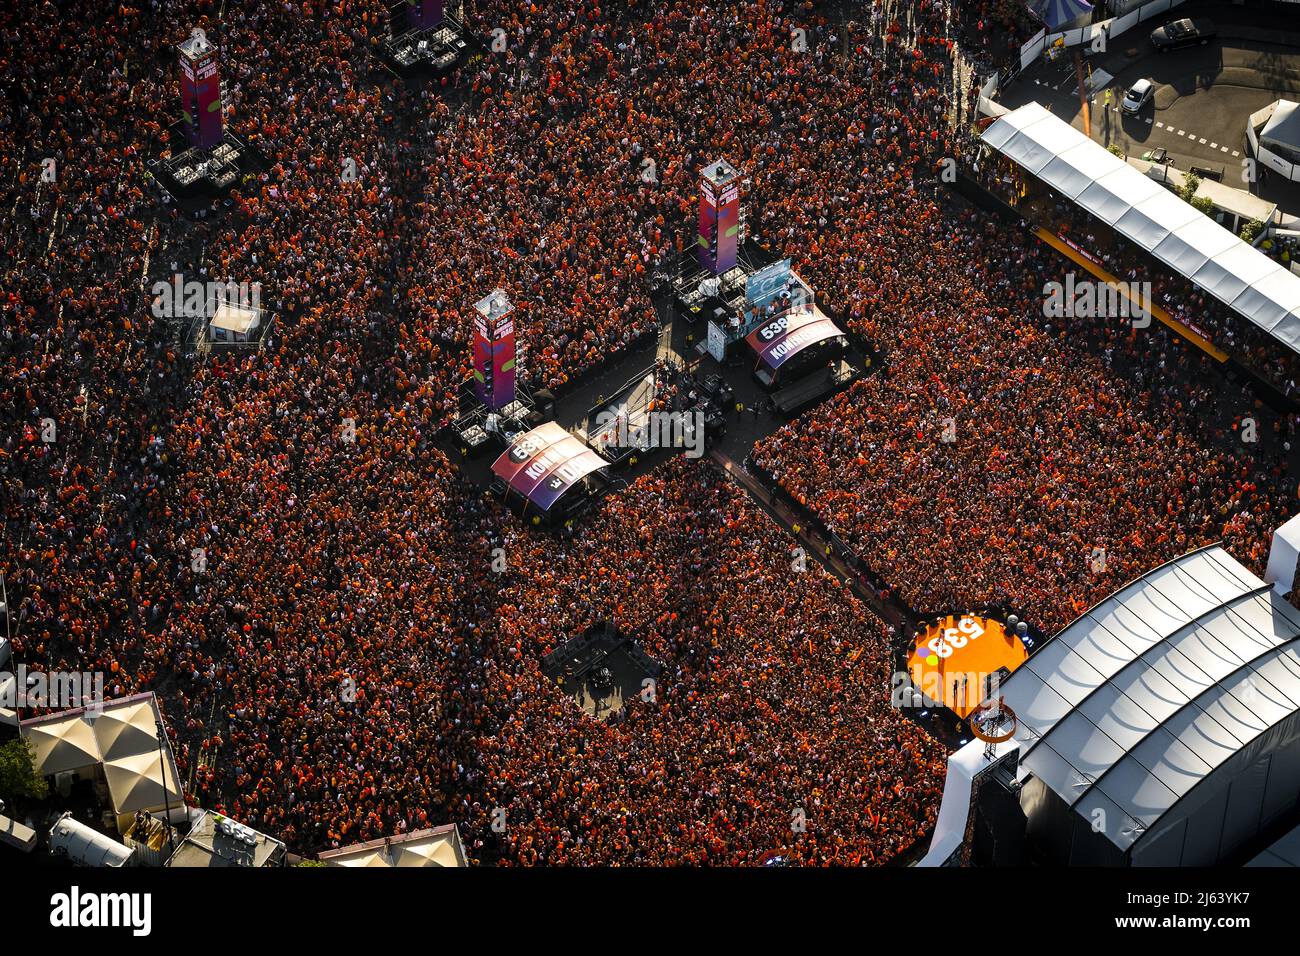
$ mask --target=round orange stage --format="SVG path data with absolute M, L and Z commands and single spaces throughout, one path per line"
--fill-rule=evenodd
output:
M 1008 633 L 1001 621 L 974 615 L 952 615 L 922 630 L 917 636 L 913 651 L 909 656 L 908 669 L 914 686 L 933 704 L 945 706 L 964 719 L 978 706 L 986 695 L 990 678 L 1004 668 L 1013 673 L 1028 657 L 1028 650 L 1014 633 Z

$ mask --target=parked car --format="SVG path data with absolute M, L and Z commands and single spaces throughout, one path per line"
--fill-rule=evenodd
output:
M 1150 79 L 1143 78 L 1138 80 L 1129 87 L 1124 96 L 1121 103 L 1121 110 L 1127 114 L 1136 114 L 1153 96 L 1155 85 Z
M 1184 18 L 1170 23 L 1153 31 L 1150 36 L 1151 42 L 1157 51 L 1164 52 L 1189 46 L 1206 44 L 1217 35 L 1217 29 L 1211 21 L 1204 19 L 1195 20 Z

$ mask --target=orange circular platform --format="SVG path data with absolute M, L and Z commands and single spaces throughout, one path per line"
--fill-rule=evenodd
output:
M 976 615 L 951 615 L 924 629 L 918 634 L 908 661 L 908 670 L 914 686 L 932 703 L 946 707 L 964 719 L 978 706 L 986 694 L 989 678 L 1004 668 L 1013 673 L 1028 657 L 1027 649 L 1016 634 L 1007 632 L 1003 622 Z

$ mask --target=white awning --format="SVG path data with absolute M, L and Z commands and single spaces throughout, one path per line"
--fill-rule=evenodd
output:
M 981 135 L 984 141 L 1093 215 L 1293 350 L 1300 351 L 1300 277 L 1248 244 L 1037 103 L 1029 103 L 995 120 Z

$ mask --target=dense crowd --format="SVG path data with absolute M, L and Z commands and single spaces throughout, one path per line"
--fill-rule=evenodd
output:
M 894 273 L 886 284 L 841 275 L 851 297 L 867 302 L 857 322 L 887 348 L 888 366 L 843 397 L 766 439 L 754 452 L 754 461 L 814 511 L 916 610 L 1010 603 L 1050 633 L 1113 589 L 1167 559 L 1210 541 L 1226 539 L 1234 553 L 1261 571 L 1272 531 L 1288 517 L 1295 492 L 1288 450 L 1296 419 L 1271 413 L 1241 381 L 1229 382 L 1209 358 L 1158 323 L 1136 331 L 1123 319 L 1046 319 L 1043 286 L 1063 279 L 1067 263 L 1021 228 L 1008 228 L 969 213 L 942 216 L 931 206 L 891 229 L 913 232 L 912 254 L 897 256 L 894 240 L 872 249 L 872 262 Z
M 110 695 L 156 689 L 175 737 L 189 797 L 312 852 L 455 819 L 479 861 L 507 863 L 754 863 L 775 850 L 800 863 L 886 863 L 911 848 L 935 818 L 944 749 L 890 706 L 888 629 L 828 575 L 792 570 L 786 538 L 708 464 L 681 460 L 631 485 L 568 535 L 529 529 L 466 483 L 434 441 L 469 367 L 470 303 L 500 284 L 516 303 L 527 379 L 559 389 L 656 325 L 647 280 L 690 231 L 698 167 L 721 154 L 745 167 L 758 241 L 790 257 L 824 300 L 887 353 L 887 368 L 759 448 L 755 456 L 915 607 L 956 606 L 1003 595 L 1049 628 L 1075 602 L 1199 541 L 1224 534 L 1255 565 L 1279 508 L 1284 465 L 1238 454 L 1202 423 L 1215 398 L 1193 356 L 1171 339 L 1045 327 L 1036 298 L 1047 260 L 1027 236 L 947 205 L 932 187 L 938 159 L 964 153 L 971 94 L 952 79 L 953 19 L 939 0 L 845 6 L 780 1 L 470 5 L 469 22 L 482 36 L 503 30 L 508 46 L 444 84 L 405 86 L 378 67 L 371 50 L 386 21 L 385 3 L 242 4 L 219 19 L 215 2 L 106 7 L 74 36 L 51 3 L 0 12 L 12 109 L 0 121 L 5 168 L 0 333 L 0 544 L 19 658 L 33 665 L 106 670 Z M 213 215 L 197 218 L 158 198 L 142 161 L 162 149 L 176 99 L 173 45 L 199 24 L 222 51 L 232 126 L 268 159 Z M 616 726 L 589 721 L 541 672 L 541 655 L 596 621 L 611 620 L 666 666 L 657 702 L 633 705 Z M 146 280 L 174 273 L 260 283 L 274 320 L 267 349 L 199 357 L 150 311 Z M 1101 546 L 1113 557 L 1103 576 L 1083 580 L 1080 554 Z M 936 441 L 942 418 L 956 421 L 956 442 Z

